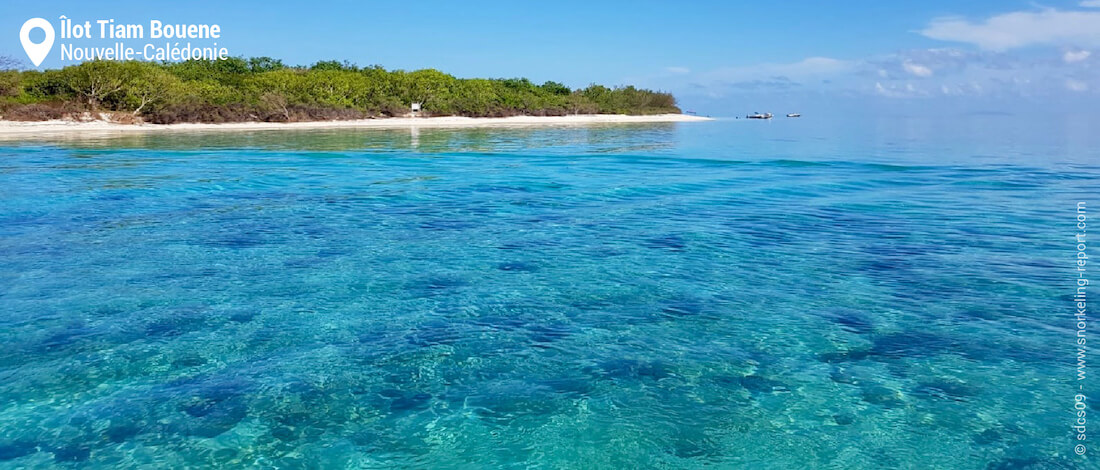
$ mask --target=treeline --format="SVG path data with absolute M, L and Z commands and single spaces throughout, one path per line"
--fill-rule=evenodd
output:
M 460 79 L 433 69 L 412 71 L 386 70 L 380 66 L 360 67 L 344 62 L 322 61 L 308 67 L 288 66 L 275 59 L 263 57 L 208 61 L 198 60 L 171 63 L 91 61 L 57 70 L 35 71 L 0 71 L 0 120 L 43 120 L 108 111 L 117 119 L 130 117 L 152 123 L 263 121 L 296 121 L 363 118 L 408 115 L 411 103 L 422 103 L 422 115 L 441 116 L 499 117 L 516 115 L 633 114 L 679 113 L 673 95 L 631 87 L 610 88 L 598 85 L 575 90 L 556 82 L 535 84 L 526 79 Z

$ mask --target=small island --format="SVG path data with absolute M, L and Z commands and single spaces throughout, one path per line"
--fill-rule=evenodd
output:
M 671 94 L 628 86 L 611 88 L 595 84 L 576 90 L 554 81 L 537 84 L 523 78 L 500 79 L 460 78 L 432 69 L 411 71 L 387 70 L 380 66 L 360 67 L 347 62 L 321 61 L 308 66 L 289 66 L 270 56 L 158 63 L 135 61 L 91 61 L 55 70 L 0 70 L 0 129 L 9 132 L 31 132 L 70 129 L 149 127 L 203 128 L 220 127 L 247 129 L 281 127 L 287 123 L 297 123 L 292 127 L 319 126 L 387 126 L 419 124 L 449 126 L 508 124 L 683 121 L 706 119 L 682 114 Z M 171 126 L 132 126 L 136 124 L 175 125 Z

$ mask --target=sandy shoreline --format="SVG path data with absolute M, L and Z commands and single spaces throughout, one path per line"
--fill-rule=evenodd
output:
M 387 118 L 356 120 L 282 123 L 256 122 L 225 123 L 221 124 L 187 123 L 161 125 L 155 124 L 122 124 L 99 121 L 80 122 L 59 120 L 26 122 L 0 120 L 0 138 L 30 138 L 54 135 L 148 132 L 229 130 L 234 131 L 361 128 L 402 128 L 423 127 L 428 128 L 514 126 L 573 125 L 637 123 L 682 122 L 707 121 L 711 118 L 681 114 L 664 114 L 645 116 L 619 115 L 520 116 L 497 118 L 440 117 L 420 118 Z

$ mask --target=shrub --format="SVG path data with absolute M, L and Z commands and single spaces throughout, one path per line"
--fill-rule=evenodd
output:
M 548 81 L 538 86 L 525 78 L 497 79 L 460 79 L 434 69 L 388 71 L 379 66 L 358 67 L 348 62 L 320 61 L 307 68 L 285 66 L 281 61 L 268 57 L 221 60 L 195 60 L 173 63 L 90 61 L 58 70 L 15 72 L 0 72 L 0 103 L 21 119 L 53 119 L 59 114 L 56 103 L 65 103 L 72 109 L 102 110 L 139 116 L 156 123 L 186 122 L 283 121 L 322 119 L 349 119 L 373 116 L 398 116 L 407 114 L 411 103 L 420 102 L 425 115 L 457 115 L 477 117 L 603 113 L 647 114 L 680 112 L 671 94 L 631 87 L 610 88 L 598 85 L 575 91 L 558 82 Z M 36 107 L 21 106 L 38 103 L 54 103 Z

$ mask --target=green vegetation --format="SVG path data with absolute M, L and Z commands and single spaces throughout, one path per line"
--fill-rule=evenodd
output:
M 322 61 L 307 67 L 286 66 L 278 59 L 263 57 L 208 61 L 198 60 L 170 63 L 91 61 L 57 70 L 35 71 L 0 71 L 0 118 L 12 120 L 43 120 L 94 112 L 110 112 L 114 119 L 139 119 L 153 123 L 260 121 L 302 121 L 407 115 L 411 103 L 422 102 L 424 116 L 458 115 L 476 117 L 496 117 L 517 115 L 618 114 L 680 113 L 671 94 L 629 87 L 612 88 L 596 85 L 576 90 L 552 81 L 537 85 L 526 79 L 462 79 L 431 69 L 413 71 L 387 70 L 379 66 L 361 68 L 346 62 Z

